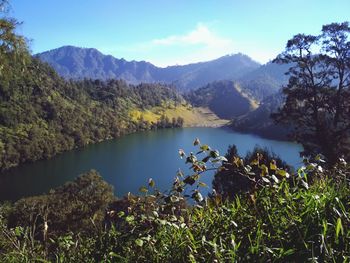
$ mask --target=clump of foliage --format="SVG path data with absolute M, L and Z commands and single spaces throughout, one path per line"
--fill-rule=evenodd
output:
M 50 191 L 48 194 L 20 199 L 14 204 L 12 213 L 9 216 L 10 226 L 14 226 L 18 225 L 31 227 L 33 226 L 37 229 L 42 229 L 45 224 L 49 226 L 48 237 L 56 235 L 63 232 L 78 231 L 82 234 L 94 230 L 94 228 L 102 224 L 104 218 L 105 210 L 110 203 L 115 199 L 112 186 L 106 183 L 96 171 L 93 170 L 80 176 L 72 182 L 68 182 L 62 186 Z M 83 226 L 89 226 L 85 230 Z
M 36 257 L 47 258 L 47 251 L 53 252 L 52 257 L 63 249 L 73 249 L 74 245 L 78 246 L 80 240 L 88 240 L 99 232 L 103 230 L 105 211 L 110 203 L 115 200 L 112 186 L 106 183 L 97 172 L 93 170 L 80 176 L 72 182 L 69 182 L 62 186 L 52 190 L 47 194 L 20 199 L 12 205 L 6 204 L 0 207 L 0 256 L 9 247 L 13 250 L 0 257 L 0 261 L 4 262 L 11 261 L 15 262 L 30 261 L 34 260 Z M 75 247 L 75 254 L 84 253 L 83 248 L 79 246 L 79 250 Z
M 286 102 L 277 113 L 272 116 L 277 122 L 292 125 L 294 130 L 292 134 L 295 140 L 303 144 L 306 155 L 311 156 L 320 153 L 325 155 L 329 164 L 337 163 L 337 158 L 342 154 L 348 157 L 350 153 L 350 65 L 350 29 L 348 21 L 343 23 L 334 23 L 323 26 L 321 34 L 316 36 L 312 35 L 298 34 L 288 41 L 284 52 L 274 60 L 278 63 L 291 65 L 288 74 L 290 78 L 288 85 L 284 87 L 283 91 L 286 96 Z
M 251 189 L 248 193 L 239 193 L 229 200 L 217 193 L 205 198 L 200 194 L 200 188 L 204 186 L 199 179 L 210 169 L 225 169 L 229 161 L 207 145 L 201 144 L 197 138 L 193 143 L 199 147 L 198 153 L 185 154 L 183 150 L 178 151 L 180 155 L 189 164 L 191 172 L 187 177 L 179 172 L 170 190 L 163 192 L 157 189 L 156 181 L 149 179 L 147 186 L 141 186 L 139 196 L 130 195 L 118 200 L 113 200 L 110 189 L 93 171 L 91 179 L 77 179 L 71 188 L 69 183 L 62 188 L 42 197 L 35 197 L 39 200 L 47 199 L 49 195 L 55 195 L 56 200 L 67 194 L 65 189 L 79 189 L 78 193 L 62 200 L 66 207 L 74 206 L 77 211 L 83 202 L 94 208 L 94 191 L 102 187 L 107 190 L 96 199 L 103 201 L 97 205 L 100 209 L 107 207 L 104 221 L 82 220 L 93 217 L 94 212 L 90 210 L 79 220 L 80 224 L 67 220 L 67 215 L 74 217 L 74 213 L 56 213 L 55 222 L 48 223 L 47 234 L 50 238 L 46 239 L 35 233 L 41 233 L 43 228 L 39 226 L 35 228 L 23 222 L 31 218 L 27 206 L 40 207 L 29 198 L 18 201 L 14 206 L 7 204 L 0 206 L 0 260 L 7 262 L 30 261 L 34 260 L 64 262 L 188 262 L 206 261 L 215 262 L 293 262 L 320 261 L 347 262 L 350 258 L 350 167 L 343 159 L 333 168 L 324 168 L 324 162 L 320 156 L 314 159 L 305 160 L 305 165 L 287 178 L 286 171 L 281 179 L 272 176 L 273 165 L 265 174 L 260 155 L 250 154 L 252 161 L 260 163 L 255 170 L 237 157 L 233 164 L 247 176 L 254 178 L 263 178 L 259 186 Z M 13 225 L 13 215 L 22 215 L 20 220 Z M 236 147 L 231 147 L 228 153 L 236 157 Z M 283 163 L 276 162 L 276 170 L 285 171 L 280 168 Z M 49 203 L 57 204 L 60 202 L 50 199 Z M 59 228 L 51 233 L 54 224 Z M 87 231 L 92 225 L 96 230 Z M 192 205 L 187 204 L 189 199 L 193 200 Z M 57 207 L 66 211 L 62 204 Z
M 229 161 L 223 163 L 222 167 L 215 174 L 213 182 L 213 188 L 217 194 L 221 195 L 225 199 L 234 199 L 238 193 L 248 192 L 254 189 L 260 185 L 264 185 L 264 182 L 274 182 L 289 176 L 288 171 L 290 171 L 291 167 L 277 155 L 268 149 L 257 146 L 243 158 L 238 155 L 236 145 L 230 145 L 225 156 Z

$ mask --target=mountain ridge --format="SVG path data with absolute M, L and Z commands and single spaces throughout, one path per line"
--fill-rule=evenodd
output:
M 185 91 L 195 89 L 214 81 L 223 80 L 230 80 L 237 79 L 254 70 L 262 66 L 245 54 L 239 53 L 231 55 L 227 55 L 210 61 L 193 63 L 185 65 L 179 65 L 164 67 L 158 67 L 147 61 L 128 61 L 123 58 L 119 59 L 111 55 L 106 55 L 95 48 L 82 48 L 68 45 L 62 47 L 36 54 L 35 56 L 48 63 L 62 76 L 67 79 L 71 78 L 78 79 L 89 78 L 106 80 L 104 79 L 118 78 L 123 79 L 131 84 L 138 84 L 142 82 L 154 83 L 155 82 L 173 84 L 181 91 Z

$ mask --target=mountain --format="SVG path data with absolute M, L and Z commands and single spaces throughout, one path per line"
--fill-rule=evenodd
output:
M 38 57 L 43 61 L 49 63 L 58 73 L 60 75 L 67 79 L 81 79 L 86 78 L 106 80 L 107 79 L 122 79 L 132 84 L 137 84 L 141 82 L 155 82 L 153 75 L 157 68 L 150 63 L 143 61 L 138 62 L 134 61 L 129 62 L 123 59 L 117 59 L 109 55 L 104 55 L 96 49 L 92 48 L 79 48 L 72 46 L 65 46 L 60 48 L 41 53 L 36 55 Z
M 232 119 L 235 117 L 243 115 L 256 108 L 256 103 L 245 94 L 240 88 L 238 84 L 232 81 L 216 81 L 218 82 L 213 82 L 201 88 L 191 92 L 185 95 L 185 98 L 189 101 L 195 106 L 200 107 L 207 107 L 215 113 L 218 117 L 225 119 Z
M 184 73 L 172 83 L 181 90 L 189 90 L 201 87 L 211 82 L 223 80 L 235 80 L 240 78 L 252 71 L 259 68 L 261 66 L 257 62 L 253 61 L 250 57 L 240 53 L 233 55 L 227 55 L 211 61 L 192 64 L 181 66 Z M 173 66 L 171 67 L 167 67 L 168 74 L 173 72 L 175 67 Z
M 157 67 L 148 62 L 142 61 L 127 61 L 123 59 L 118 59 L 112 56 L 103 54 L 96 49 L 90 48 L 82 48 L 71 46 L 64 46 L 59 48 L 37 54 L 36 56 L 48 63 L 62 76 L 67 79 L 71 78 L 76 79 L 90 78 L 95 79 L 122 79 L 131 84 L 138 84 L 142 82 L 160 82 L 174 84 L 180 91 L 186 91 L 198 88 L 210 82 L 221 80 L 229 80 L 238 79 L 251 72 L 259 68 L 260 64 L 254 61 L 249 57 L 243 54 L 228 55 L 211 61 L 196 63 L 180 66 L 169 66 L 165 68 Z

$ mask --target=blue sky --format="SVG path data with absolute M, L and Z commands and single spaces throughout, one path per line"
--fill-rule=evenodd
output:
M 67 45 L 96 48 L 104 53 L 128 60 L 144 60 L 149 61 L 159 66 L 164 66 L 210 60 L 228 54 L 241 52 L 250 56 L 258 62 L 265 63 L 272 59 L 283 50 L 288 39 L 297 33 L 318 34 L 324 24 L 336 22 L 350 21 L 350 0 L 228 0 L 44 0 L 9 0 L 12 8 L 10 15 L 23 22 L 18 31 L 31 40 L 30 47 L 33 53 L 37 53 Z

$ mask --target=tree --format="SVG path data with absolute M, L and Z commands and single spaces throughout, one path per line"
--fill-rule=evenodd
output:
M 36 225 L 36 229 L 41 229 L 45 220 L 48 223 L 50 235 L 70 231 L 74 231 L 78 230 L 82 233 L 90 232 L 99 227 L 103 226 L 104 215 L 106 207 L 115 199 L 112 186 L 105 182 L 101 176 L 96 171 L 92 170 L 79 176 L 72 182 L 68 182 L 62 186 L 52 190 L 47 194 L 20 199 L 14 204 L 14 208 L 10 216 L 11 224 L 25 226 L 31 226 Z
M 292 137 L 304 147 L 303 154 L 310 156 L 321 153 L 327 158 L 330 164 L 336 162 L 338 157 L 342 155 L 349 156 L 350 150 L 350 45 L 349 37 L 350 29 L 348 21 L 343 23 L 334 23 L 323 26 L 321 34 L 317 36 L 301 34 L 296 35 L 287 42 L 285 51 L 274 60 L 275 63 L 292 65 L 287 73 L 290 77 L 288 85 L 283 88 L 286 99 L 285 104 L 271 117 L 278 123 L 293 125 Z
M 266 148 L 256 145 L 252 151 L 247 152 L 244 158 L 238 155 L 237 148 L 235 145 L 229 145 L 225 158 L 229 161 L 223 164 L 223 169 L 218 169 L 214 176 L 212 184 L 215 192 L 225 199 L 233 200 L 237 194 L 251 191 L 257 187 L 262 177 L 267 178 L 269 177 L 272 180 L 270 176 L 274 175 L 276 177 L 283 178 L 286 176 L 285 172 L 290 171 L 291 167 L 275 153 Z
M 8 1 L 4 0 L 0 0 L 0 99 L 4 98 L 9 99 L 11 91 L 10 86 L 10 82 L 12 77 L 16 74 L 22 74 L 25 67 L 29 60 L 29 54 L 25 38 L 15 33 L 16 28 L 20 23 L 14 19 L 6 16 L 8 9 Z

